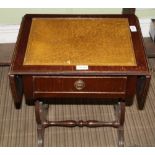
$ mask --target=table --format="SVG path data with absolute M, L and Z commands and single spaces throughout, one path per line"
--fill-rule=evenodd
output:
M 150 75 L 148 67 L 140 28 L 138 20 L 135 15 L 70 15 L 30 14 L 26 14 L 23 18 L 13 56 L 9 74 L 10 86 L 15 106 L 19 110 L 21 107 L 23 94 L 25 96 L 26 104 L 35 106 L 35 110 L 38 136 L 38 146 L 44 146 L 44 129 L 50 126 L 71 127 L 77 126 L 81 127 L 85 126 L 90 127 L 113 127 L 118 129 L 118 146 L 124 146 L 124 135 L 125 105 L 131 105 L 135 94 L 137 97 L 138 108 L 143 109 L 149 86 L 150 79 Z M 90 120 L 85 121 L 81 120 L 73 121 L 75 120 L 51 121 L 47 120 L 49 102 L 56 98 L 56 99 L 65 98 L 90 98 L 113 99 L 118 103 L 113 105 L 116 119 L 109 122 Z

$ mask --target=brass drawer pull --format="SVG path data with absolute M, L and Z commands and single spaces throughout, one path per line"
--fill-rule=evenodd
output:
M 85 84 L 83 80 L 77 80 L 76 82 L 75 80 L 74 87 L 78 90 L 82 90 L 85 86 Z

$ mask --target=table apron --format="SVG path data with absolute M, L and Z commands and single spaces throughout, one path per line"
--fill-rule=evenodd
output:
M 61 97 L 72 97 L 70 98 L 77 97 L 82 97 L 97 98 L 125 98 L 128 96 L 132 96 L 135 94 L 136 78 L 135 76 L 34 76 L 26 75 L 28 76 L 23 76 L 24 92 L 26 99 L 48 98 Z

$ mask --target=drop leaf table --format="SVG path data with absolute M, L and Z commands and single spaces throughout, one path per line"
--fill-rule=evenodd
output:
M 23 94 L 27 105 L 34 105 L 36 117 L 38 137 L 38 146 L 44 146 L 44 129 L 51 126 L 68 127 L 82 126 L 91 127 L 115 127 L 118 131 L 118 146 L 124 146 L 124 135 L 125 105 L 131 105 L 134 95 L 137 96 L 138 109 L 143 109 L 149 86 L 150 79 L 150 75 L 147 63 L 143 41 L 138 19 L 135 15 L 78 15 L 36 14 L 26 14 L 23 18 L 20 29 L 13 56 L 9 74 L 10 86 L 16 109 L 21 109 Z M 47 120 L 48 108 L 50 104 L 55 104 L 52 99 L 64 99 L 62 98 L 88 99 L 86 98 L 114 100 L 118 103 L 113 105 L 116 118 L 112 121 L 82 120 L 73 120 L 51 121 Z

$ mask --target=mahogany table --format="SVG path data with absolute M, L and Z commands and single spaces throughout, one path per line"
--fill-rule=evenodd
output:
M 38 135 L 38 146 L 44 146 L 44 129 L 50 126 L 71 127 L 77 126 L 81 127 L 85 126 L 90 127 L 113 127 L 118 129 L 118 146 L 124 146 L 124 131 L 123 127 L 125 116 L 125 106 L 130 105 L 135 94 L 137 97 L 138 108 L 143 109 L 150 81 L 150 76 L 145 53 L 139 22 L 135 15 L 55 15 L 27 14 L 23 18 L 13 56 L 9 76 L 11 89 L 15 105 L 18 110 L 21 106 L 23 94 L 25 96 L 26 104 L 29 105 L 35 105 L 35 110 Z M 114 105 L 116 119 L 109 122 L 90 120 L 86 121 L 78 120 L 48 121 L 46 117 L 48 110 L 49 101 L 62 98 L 81 98 L 85 99 L 89 98 L 112 99 L 118 103 Z

